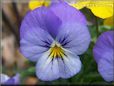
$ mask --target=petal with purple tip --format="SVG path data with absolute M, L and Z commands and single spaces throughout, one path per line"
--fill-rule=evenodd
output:
M 65 50 L 65 54 L 68 55 L 63 57 L 64 58 L 59 57 L 51 58 L 53 57 L 48 57 L 49 55 L 49 51 L 45 53 L 44 54 L 38 61 L 36 67 L 36 73 L 38 78 L 44 81 L 50 81 L 55 80 L 59 78 L 69 78 L 73 76 L 78 73 L 81 69 L 81 62 L 78 56 L 70 52 L 66 51 Z
M 36 66 L 36 74 L 38 78 L 44 81 L 50 81 L 58 79 L 60 77 L 59 74 L 59 68 L 58 64 L 57 59 L 53 59 L 53 60 L 52 62 L 52 58 L 48 57 L 50 52 L 49 51 L 45 53 L 44 54 L 40 59 L 39 57 L 39 59 Z
M 6 82 L 9 78 L 10 77 L 4 74 L 0 74 L 0 83 L 2 84 Z
M 7 85 L 11 85 L 9 84 L 14 85 L 21 83 L 20 82 L 20 76 L 21 75 L 17 74 L 15 76 L 7 80 L 4 84 Z

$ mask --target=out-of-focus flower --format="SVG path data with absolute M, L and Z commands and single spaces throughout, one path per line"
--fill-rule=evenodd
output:
M 0 83 L 4 83 L 10 78 L 8 76 L 4 74 L 0 74 Z
M 114 81 L 114 31 L 110 31 L 102 33 L 100 37 L 98 39 L 95 45 L 93 50 L 94 56 L 95 59 L 98 65 L 98 70 L 101 75 L 104 79 L 105 80 L 109 82 L 112 81 Z
M 50 2 L 50 0 L 30 0 L 29 4 L 29 8 L 32 10 L 42 6 L 49 6 Z
M 68 4 L 76 8 L 77 9 L 81 9 L 85 7 L 89 4 L 91 0 L 63 0 L 66 1 L 68 3 L 70 3 Z
M 8 76 L 4 74 L 0 74 L 0 83 L 4 85 L 16 85 L 20 83 L 20 76 L 21 75 L 17 74 L 11 78 Z
M 80 9 L 84 7 L 87 7 L 88 8 L 92 11 L 95 16 L 105 19 L 103 18 L 107 18 L 113 16 L 113 0 L 70 0 L 68 1 L 66 0 L 70 5 L 78 9 Z
M 114 26 L 114 16 L 113 16 L 111 17 L 110 17 L 104 20 L 104 25 L 110 26 Z
M 22 22 L 20 30 L 20 39 L 21 37 L 20 44 L 20 49 L 22 54 L 27 58 L 32 61 L 33 61 L 37 62 L 36 69 L 36 74 L 38 78 L 42 80 L 47 81 L 55 80 L 59 78 L 69 78 L 73 76 L 79 72 L 81 68 L 81 63 L 80 59 L 78 55 L 80 55 L 84 53 L 87 49 L 89 45 L 90 41 L 90 35 L 87 27 L 86 20 L 84 16 L 81 12 L 70 6 L 66 3 L 62 2 L 63 3 L 52 3 L 50 7 L 46 8 L 47 7 L 41 7 L 29 12 L 25 17 L 23 21 Z

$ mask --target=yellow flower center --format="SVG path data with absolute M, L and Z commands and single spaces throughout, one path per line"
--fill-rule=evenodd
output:
M 58 57 L 59 57 L 63 58 L 65 55 L 64 51 L 61 46 L 59 46 L 55 44 L 54 46 L 50 48 L 50 52 L 51 51 L 49 56 L 53 58 Z

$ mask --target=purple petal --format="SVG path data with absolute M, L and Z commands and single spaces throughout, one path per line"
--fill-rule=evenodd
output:
M 75 8 L 74 8 L 66 3 L 64 2 L 60 2 L 62 3 L 55 3 L 50 6 L 50 8 L 56 15 L 57 16 L 62 20 L 62 23 L 68 22 L 72 22 L 70 23 L 75 22 L 76 22 L 86 25 L 87 23 L 85 16 L 79 11 Z
M 32 27 L 33 28 L 39 29 L 39 28 L 43 29 L 47 31 L 55 38 L 58 32 L 58 29 L 61 24 L 61 21 L 52 11 L 45 7 L 41 7 L 39 8 L 38 8 L 34 10 L 29 12 L 25 17 L 22 22 L 20 30 L 20 37 L 22 38 L 24 36 L 25 32 L 27 32 L 30 28 L 32 31 Z
M 114 38 L 114 31 L 110 31 L 102 33 L 100 37 L 98 38 L 96 43 L 93 49 L 93 51 L 94 57 L 97 63 L 98 63 L 98 62 L 102 57 L 103 53 L 108 52 L 106 51 L 114 50 L 114 40 L 113 42 Z
M 66 49 L 72 52 L 77 54 L 78 55 L 82 54 L 83 53 L 87 50 L 90 43 L 91 37 L 90 39 L 90 34 L 88 30 L 87 26 L 81 24 L 76 22 L 74 23 L 67 22 L 69 23 L 65 23 L 61 26 L 61 30 L 57 37 L 57 41 Z
M 114 51 L 109 51 L 107 52 L 106 52 L 103 54 L 101 59 L 99 60 L 98 65 L 98 70 L 101 75 L 104 79 L 105 80 L 109 82 L 114 81 Z
M 44 30 L 40 28 L 30 28 L 32 29 L 28 29 L 25 33 L 23 37 L 21 38 L 20 43 L 20 50 L 23 55 L 27 58 L 32 61 L 37 61 L 39 57 L 41 57 L 43 53 L 47 51 L 48 50 L 50 46 L 53 41 L 53 39 L 49 34 L 49 33 Z
M 93 50 L 94 56 L 95 59 L 98 64 L 98 70 L 101 75 L 104 79 L 105 80 L 109 82 L 112 81 L 114 81 L 114 31 L 108 31 L 103 33 L 102 33 L 100 37 L 98 39 L 95 45 Z

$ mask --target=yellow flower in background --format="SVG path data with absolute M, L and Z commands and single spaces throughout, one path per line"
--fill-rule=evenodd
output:
M 32 10 L 33 10 L 39 7 L 44 6 L 49 6 L 50 2 L 49 0 L 30 0 L 29 4 L 29 8 Z
M 90 3 L 90 7 L 89 5 L 88 7 L 94 14 L 95 15 L 99 17 L 105 19 L 103 18 L 107 18 L 113 16 L 113 3 L 114 2 L 110 1 L 106 0 L 108 1 L 95 1 Z M 91 6 L 92 5 L 94 6 Z
M 93 13 L 95 16 L 105 19 L 103 18 L 107 18 L 113 16 L 113 0 L 77 0 L 79 1 L 75 0 L 71 0 L 71 1 L 70 5 L 78 9 L 82 9 L 80 8 L 86 7 L 90 9 Z
M 113 16 L 111 17 L 110 17 L 104 20 L 104 25 L 109 26 L 114 26 L 114 16 Z
M 85 7 L 89 4 L 91 0 L 66 0 L 70 5 L 78 9 L 81 9 Z
M 95 16 L 105 19 L 105 18 L 109 18 L 109 17 L 113 16 L 113 5 L 114 1 L 112 0 L 62 0 L 68 2 L 70 5 L 78 9 L 81 9 L 85 7 L 89 8 Z M 51 0 L 30 0 L 29 4 L 29 8 L 32 10 L 38 7 L 41 7 L 42 5 L 47 6 L 49 6 Z

